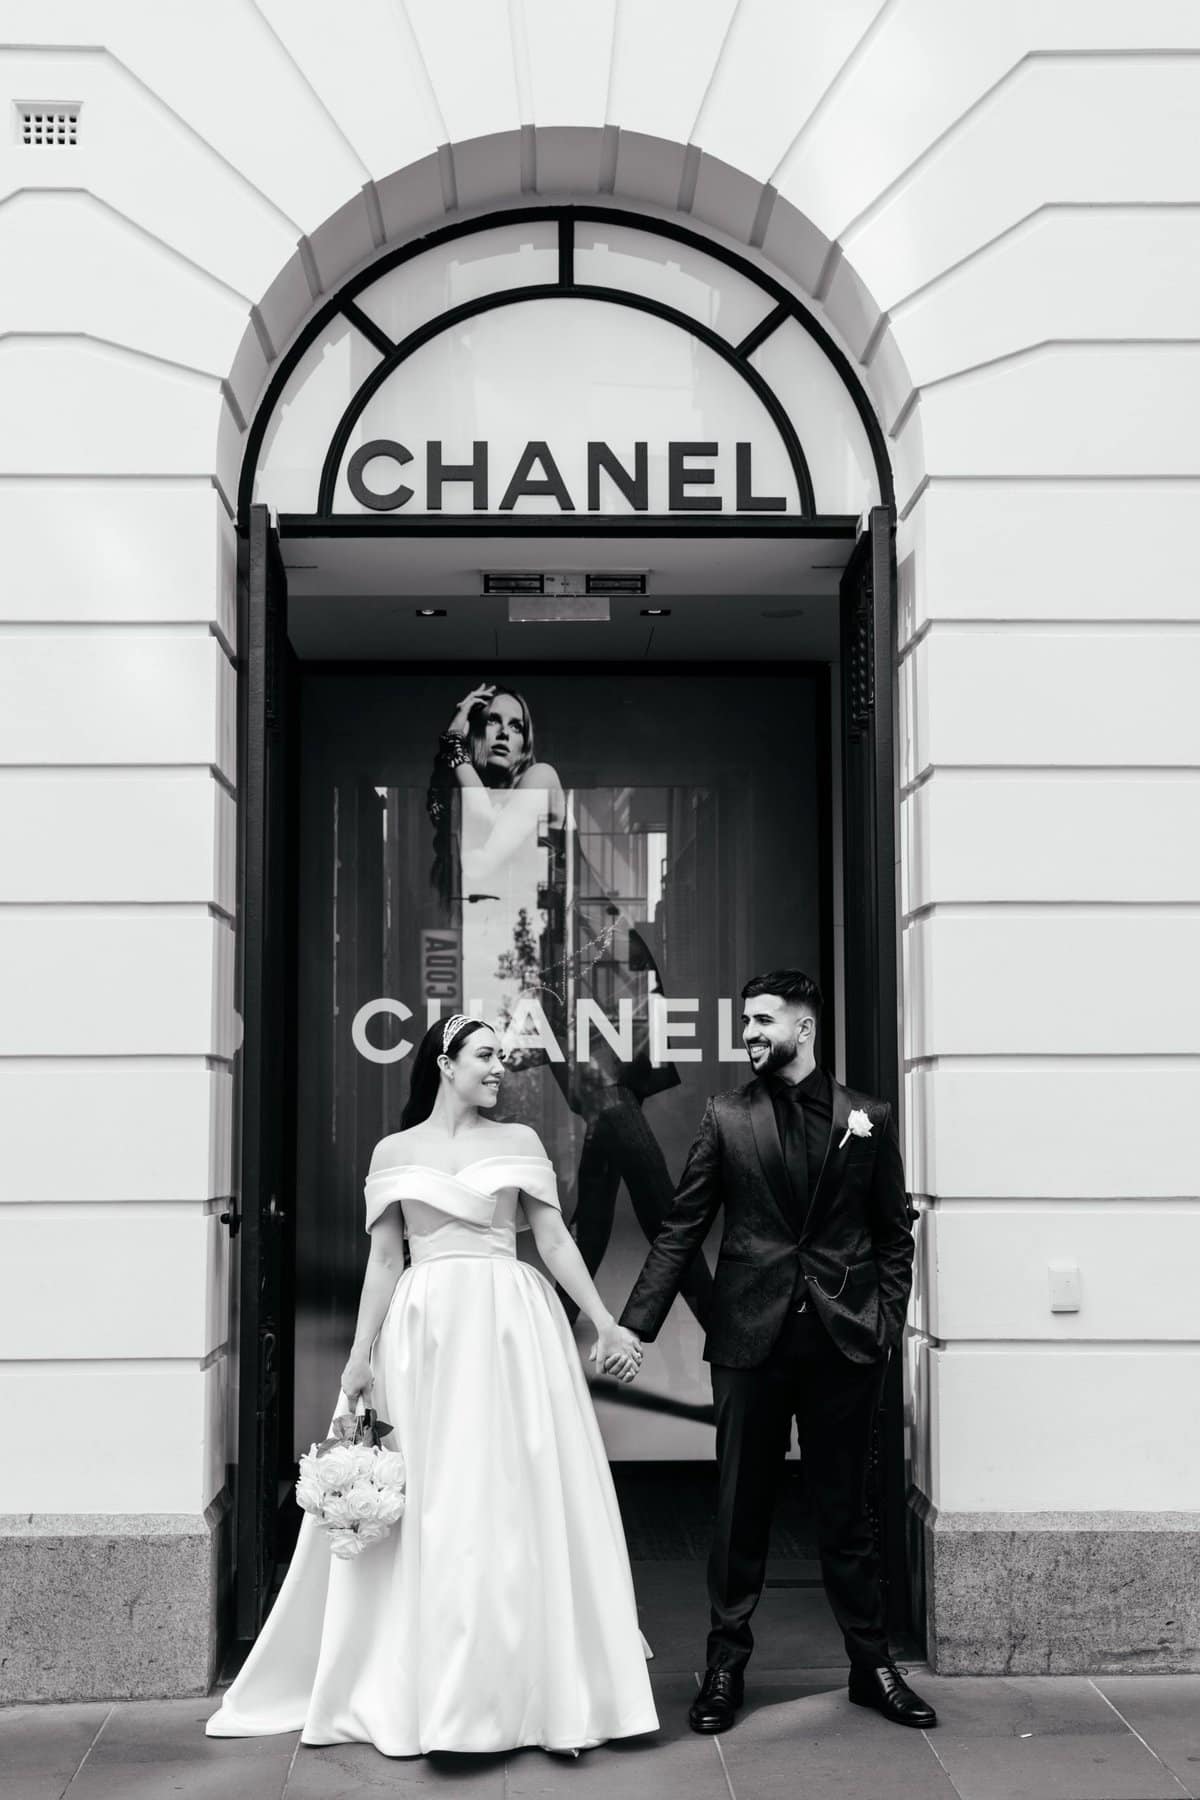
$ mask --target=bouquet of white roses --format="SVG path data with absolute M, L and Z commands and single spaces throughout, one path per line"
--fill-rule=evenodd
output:
M 393 1429 L 370 1408 L 357 1415 L 343 1414 L 334 1419 L 330 1437 L 300 1458 L 296 1497 L 300 1506 L 315 1517 L 329 1536 L 331 1553 L 342 1558 L 352 1558 L 385 1535 L 404 1513 L 406 1478 L 404 1458 L 399 1452 L 384 1450 L 379 1441 Z

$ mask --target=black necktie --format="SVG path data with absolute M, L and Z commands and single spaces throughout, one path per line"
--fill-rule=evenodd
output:
M 783 1148 L 792 1194 L 794 1215 L 798 1231 L 806 1218 L 809 1202 L 808 1155 L 803 1106 L 798 1093 L 793 1086 L 788 1090 L 784 1116 L 786 1127 Z

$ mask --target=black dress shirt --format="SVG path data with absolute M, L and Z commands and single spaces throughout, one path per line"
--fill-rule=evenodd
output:
M 778 1076 L 772 1077 L 770 1083 L 773 1105 L 794 1200 L 797 1228 L 801 1228 L 825 1161 L 832 1122 L 832 1097 L 830 1079 L 823 1069 L 817 1067 L 799 1083 L 791 1083 Z
M 802 1232 L 827 1154 L 832 1123 L 832 1092 L 828 1074 L 818 1066 L 804 1080 L 793 1084 L 778 1076 L 771 1077 L 770 1088 L 793 1200 L 793 1223 L 798 1235 Z M 798 1270 L 789 1308 L 775 1352 L 786 1357 L 800 1345 L 811 1342 L 814 1330 L 818 1339 L 825 1336 L 807 1303 L 803 1272 Z

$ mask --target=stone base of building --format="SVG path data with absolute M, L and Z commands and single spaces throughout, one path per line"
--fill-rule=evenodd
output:
M 230 1496 L 224 1491 L 201 1515 L 2 1515 L 0 1528 L 0 1702 L 203 1696 L 215 1680 L 232 1553 Z
M 1200 1671 L 1200 1513 L 942 1513 L 918 1494 L 911 1499 L 913 1534 L 922 1540 L 926 1598 L 927 1650 L 931 1666 L 941 1675 L 965 1675 L 1182 1672 Z

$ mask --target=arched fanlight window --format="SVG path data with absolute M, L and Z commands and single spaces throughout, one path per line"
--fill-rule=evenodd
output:
M 259 501 L 297 522 L 344 524 L 435 513 L 704 516 L 775 514 L 798 520 L 857 517 L 892 493 L 880 430 L 842 353 L 794 297 L 761 270 L 683 227 L 605 208 L 557 207 L 522 210 L 442 229 L 380 259 L 324 304 L 282 360 L 249 436 L 240 493 L 241 509 Z

